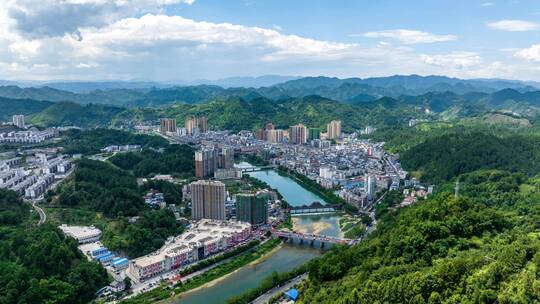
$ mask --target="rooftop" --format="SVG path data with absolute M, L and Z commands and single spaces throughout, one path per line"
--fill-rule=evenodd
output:
M 235 233 L 238 233 L 250 227 L 249 223 L 230 221 L 220 221 L 204 219 L 195 223 L 191 228 L 180 235 L 170 239 L 158 250 L 152 253 L 134 260 L 134 263 L 139 267 L 145 267 L 162 261 L 168 256 L 174 256 L 191 251 L 195 248 L 205 244 L 216 242 L 222 238 L 231 236 Z

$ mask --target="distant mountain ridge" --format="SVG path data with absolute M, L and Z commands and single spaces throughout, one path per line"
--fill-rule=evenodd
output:
M 383 97 L 398 98 L 403 95 L 414 96 L 434 92 L 450 92 L 461 95 L 472 93 L 492 93 L 504 89 L 512 89 L 522 93 L 540 89 L 539 83 L 492 79 L 476 79 L 466 80 L 441 76 L 420 76 L 416 75 L 369 78 L 351 78 L 343 79 L 328 77 L 293 77 L 268 75 L 259 77 L 239 77 L 213 81 L 200 80 L 180 86 L 169 83 L 145 82 L 63 82 L 44 84 L 36 87 L 0 86 L 0 96 L 10 98 L 26 98 L 53 101 L 70 101 L 83 104 L 94 103 L 121 106 L 161 106 L 173 103 L 201 103 L 216 99 L 226 99 L 232 97 L 240 97 L 246 99 L 262 97 L 277 99 L 315 95 L 344 102 L 358 102 L 371 101 Z

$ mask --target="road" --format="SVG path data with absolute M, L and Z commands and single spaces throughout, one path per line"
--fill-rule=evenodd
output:
M 40 217 L 38 224 L 39 225 L 41 225 L 45 223 L 46 219 L 46 214 L 42 208 L 36 205 L 36 204 L 35 200 L 32 204 L 33 208 L 37 211 Z
M 283 285 L 274 288 L 268 291 L 264 294 L 258 297 L 258 298 L 251 302 L 251 304 L 264 304 L 268 303 L 271 298 L 275 296 L 283 293 L 293 287 L 299 284 L 307 278 L 308 274 L 306 273 L 305 273 L 290 280 Z

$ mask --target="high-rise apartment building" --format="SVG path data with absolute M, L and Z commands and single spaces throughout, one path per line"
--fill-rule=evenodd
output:
M 26 127 L 25 124 L 25 116 L 23 115 L 13 115 L 12 120 L 13 125 L 17 126 L 19 128 L 24 129 Z
M 342 133 L 341 130 L 341 121 L 334 120 L 327 124 L 327 139 L 335 139 L 340 138 Z
M 260 193 L 241 193 L 236 195 L 236 208 L 237 220 L 243 222 L 247 222 L 253 225 L 259 225 L 266 224 L 268 217 L 268 209 L 267 204 L 268 200 L 268 196 L 264 193 L 258 192 Z
M 164 118 L 160 119 L 160 133 L 164 134 L 169 133 L 176 133 L 177 129 L 176 123 L 176 119 L 173 119 Z
M 284 130 L 276 129 L 266 130 L 266 141 L 268 141 L 270 143 L 278 143 L 283 142 L 283 136 L 284 138 L 283 131 Z
M 230 169 L 234 167 L 234 148 L 230 147 L 223 147 L 220 152 L 219 155 L 218 168 L 223 169 Z
M 306 143 L 307 141 L 307 129 L 303 124 L 299 124 L 290 127 L 290 131 L 289 133 L 290 139 L 290 143 L 294 144 L 298 144 L 301 145 Z
M 224 220 L 226 219 L 225 207 L 226 195 L 225 184 L 219 181 L 201 180 L 190 183 L 190 186 L 192 202 L 192 219 L 195 220 L 205 219 Z
M 195 172 L 197 178 L 205 178 L 213 176 L 216 169 L 229 169 L 234 167 L 234 148 L 230 147 L 224 147 L 220 149 L 213 147 L 206 147 L 195 152 Z
M 364 181 L 365 192 L 366 192 L 368 199 L 372 200 L 375 196 L 376 186 L 376 181 L 374 176 L 370 175 L 366 175 Z
M 208 118 L 204 116 L 202 116 L 197 118 L 197 124 L 201 133 L 205 133 L 208 132 Z
M 208 130 L 208 121 L 207 117 L 201 116 L 203 117 L 195 117 L 194 116 L 186 118 L 185 123 L 186 134 L 189 135 L 193 135 L 199 133 L 206 133 Z
M 197 178 L 204 178 L 208 177 L 213 176 L 214 172 L 218 167 L 219 155 L 217 150 L 213 148 L 204 148 L 195 152 L 195 172 Z
M 320 139 L 320 129 L 318 128 L 309 128 L 308 135 L 308 139 L 311 140 Z

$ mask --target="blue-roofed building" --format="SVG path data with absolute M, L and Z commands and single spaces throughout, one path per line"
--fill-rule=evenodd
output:
M 112 261 L 112 266 L 117 270 L 124 269 L 128 267 L 129 265 L 129 260 L 125 258 L 117 258 L 113 260 Z
M 297 289 L 293 288 L 285 292 L 285 296 L 289 299 L 293 301 L 296 301 L 298 299 L 299 293 Z
M 103 263 L 107 263 L 114 259 L 115 257 L 116 256 L 112 253 L 108 253 L 110 254 L 101 257 L 97 259 L 99 262 Z
M 97 249 L 92 251 L 91 254 L 94 258 L 95 257 L 108 252 L 108 249 L 105 247 L 101 247 Z
M 97 260 L 99 260 L 99 259 L 108 255 L 112 253 L 111 252 L 107 250 L 105 250 L 105 251 L 100 254 L 99 254 L 93 257 Z

